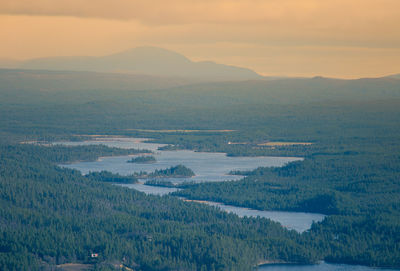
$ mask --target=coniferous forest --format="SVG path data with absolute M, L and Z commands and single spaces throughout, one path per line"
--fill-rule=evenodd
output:
M 28 76 L 22 71 L 14 71 L 19 80 L 11 76 L 12 71 L 0 71 L 0 270 L 50 270 L 59 264 L 70 263 L 89 264 L 94 270 L 113 270 L 122 265 L 135 270 L 252 270 L 259 262 L 270 261 L 301 263 L 331 262 L 400 268 L 400 80 L 391 78 L 340 80 L 322 78 L 192 84 L 153 89 L 144 82 L 133 90 L 104 87 L 86 81 L 85 88 L 68 89 L 68 84 L 53 79 L 50 71 L 45 78 Z M 136 182 L 136 178 L 104 172 L 83 175 L 78 171 L 59 167 L 58 164 L 76 161 L 92 161 L 102 156 L 138 154 L 143 151 L 94 146 L 71 147 L 45 144 L 61 140 L 82 140 L 94 134 L 152 138 L 156 142 L 170 144 L 165 148 L 223 152 L 231 156 L 297 156 L 305 159 L 277 168 L 259 168 L 246 172 L 231 172 L 247 176 L 236 182 L 189 184 L 173 195 L 151 196 L 131 189 L 115 186 L 113 182 Z M 177 195 L 193 199 L 214 201 L 262 210 L 284 210 L 321 213 L 328 216 L 303 234 L 285 229 L 279 224 L 263 218 L 242 218 L 205 205 L 180 200 Z M 306 142 L 312 145 L 269 145 L 265 142 Z M 43 144 L 20 144 L 28 141 L 38 141 Z M 170 169 L 159 174 L 171 174 Z

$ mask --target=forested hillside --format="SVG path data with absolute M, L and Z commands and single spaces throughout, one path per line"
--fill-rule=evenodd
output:
M 111 77 L 104 77 L 104 88 L 92 83 L 92 74 L 79 73 L 77 81 L 69 88 L 65 80 L 51 73 L 41 79 L 37 72 L 3 71 L 0 75 L 1 207 L 0 270 L 19 270 L 68 262 L 91 262 L 90 252 L 99 253 L 99 260 L 92 262 L 99 269 L 114 261 L 143 270 L 248 270 L 259 261 L 268 259 L 301 262 L 326 261 L 386 267 L 400 267 L 400 185 L 400 80 L 389 78 L 350 80 L 337 80 L 321 78 L 191 84 L 171 84 L 152 78 L 145 78 L 136 84 L 134 79 L 114 89 Z M 267 155 L 304 157 L 304 161 L 295 162 L 280 168 L 260 168 L 243 174 L 249 176 L 240 181 L 186 186 L 179 194 L 195 199 L 207 199 L 264 210 L 288 210 L 318 212 L 330 215 L 322 222 L 314 225 L 310 231 L 302 234 L 290 232 L 266 219 L 241 219 L 199 204 L 183 202 L 171 196 L 160 197 L 150 196 L 104 183 L 106 174 L 83 176 L 78 172 L 59 168 L 54 164 L 74 160 L 90 160 L 102 155 L 115 155 L 133 152 L 103 147 L 61 147 L 35 146 L 19 143 L 31 140 L 50 141 L 62 139 L 78 140 L 94 134 L 103 134 L 154 138 L 158 142 L 170 144 L 167 148 L 225 152 L 232 156 Z M 265 142 L 311 142 L 307 145 L 269 145 Z M 90 82 L 80 89 L 79 81 Z
M 294 232 L 289 232 L 277 224 L 265 219 L 240 219 L 236 216 L 219 211 L 213 208 L 169 197 L 147 196 L 134 190 L 110 185 L 96 181 L 96 174 L 84 178 L 79 172 L 57 167 L 53 162 L 61 162 L 57 154 L 65 152 L 65 148 L 56 148 L 24 146 L 9 147 L 0 146 L 0 199 L 1 207 L 0 270 L 38 270 L 42 267 L 71 262 L 90 263 L 100 270 L 112 270 L 111 263 L 116 262 L 122 263 L 126 266 L 141 270 L 251 270 L 254 264 L 265 259 L 278 259 L 305 262 L 314 262 L 318 257 L 317 251 L 311 251 L 303 245 L 305 238 Z M 92 252 L 100 255 L 95 259 L 91 259 Z

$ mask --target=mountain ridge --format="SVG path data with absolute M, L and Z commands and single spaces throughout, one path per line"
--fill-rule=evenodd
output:
M 205 61 L 195 62 L 183 55 L 173 51 L 157 47 L 143 46 L 112 54 L 98 57 L 88 56 L 70 56 L 37 58 L 19 62 L 19 64 L 14 63 L 13 67 L 22 69 L 39 70 L 72 71 L 84 71 L 114 73 L 127 73 L 156 76 L 161 77 L 171 77 L 194 78 L 216 81 L 261 79 L 263 77 L 250 69 L 246 68 L 216 63 L 212 61 Z M 2 66 L 0 61 L 0 67 Z

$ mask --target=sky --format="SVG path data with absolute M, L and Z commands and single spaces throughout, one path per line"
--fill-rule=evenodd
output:
M 99 56 L 106 55 L 140 46 L 156 46 L 172 50 L 182 54 L 195 61 L 209 60 L 220 63 L 250 68 L 263 75 L 276 76 L 321 76 L 345 78 L 376 77 L 391 74 L 400 73 L 400 0 L 167 0 L 0 0 L 0 58 L 15 59 L 19 60 L 39 57 L 60 56 Z

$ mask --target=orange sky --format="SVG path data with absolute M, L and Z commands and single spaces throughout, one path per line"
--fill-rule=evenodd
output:
M 23 59 L 36 57 L 66 55 L 104 55 L 139 46 L 146 45 L 158 46 L 179 52 L 194 60 L 211 60 L 221 63 L 247 67 L 266 75 L 311 76 L 318 75 L 348 78 L 379 76 L 400 72 L 400 0 L 180 0 L 41 0 L 0 0 L 0 58 L 10 58 Z

